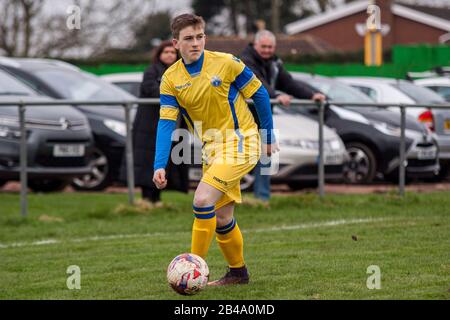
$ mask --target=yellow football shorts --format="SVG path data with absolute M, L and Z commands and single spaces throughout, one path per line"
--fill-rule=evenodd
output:
M 203 149 L 203 176 L 201 181 L 210 185 L 224 193 L 215 206 L 216 210 L 233 201 L 238 203 L 242 202 L 241 197 L 240 180 L 256 166 L 260 156 L 260 138 L 258 133 L 253 135 L 242 137 L 238 139 L 222 143 L 207 143 Z

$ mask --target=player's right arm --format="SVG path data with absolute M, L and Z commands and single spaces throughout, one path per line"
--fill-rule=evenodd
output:
M 160 88 L 160 119 L 158 123 L 156 141 L 156 148 L 154 164 L 154 172 L 153 181 L 158 189 L 166 188 L 167 182 L 165 170 L 169 159 L 172 142 L 172 134 L 176 127 L 176 122 L 179 112 L 179 105 L 175 96 L 172 88 L 168 80 L 163 77 Z

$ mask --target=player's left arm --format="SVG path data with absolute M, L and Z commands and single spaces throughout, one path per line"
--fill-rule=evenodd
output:
M 261 129 L 263 130 L 261 136 L 263 144 L 267 145 L 267 150 L 266 152 L 269 156 L 273 153 L 279 152 L 279 147 L 276 141 L 275 136 L 273 130 L 273 119 L 270 102 L 270 97 L 267 91 L 262 84 L 258 89 L 251 97 L 255 105 L 255 108 L 257 112 L 260 123 Z
M 243 96 L 247 99 L 251 98 L 254 102 L 262 130 L 262 141 L 264 145 L 267 145 L 267 154 L 270 155 L 279 150 L 273 131 L 273 121 L 269 95 L 267 91 L 260 81 L 249 68 L 238 59 L 233 57 L 231 65 L 231 71 L 236 75 L 233 81 Z

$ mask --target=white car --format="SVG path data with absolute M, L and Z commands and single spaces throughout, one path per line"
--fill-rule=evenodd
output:
M 274 127 L 279 130 L 277 137 L 280 147 L 280 152 L 273 157 L 271 170 L 272 176 L 271 181 L 275 184 L 288 184 L 291 189 L 296 190 L 307 187 L 317 186 L 318 176 L 318 132 L 319 126 L 317 122 L 297 113 L 285 108 L 275 106 L 273 110 Z M 325 178 L 329 181 L 333 180 L 337 181 L 342 179 L 344 165 L 347 160 L 347 156 L 344 144 L 335 131 L 324 126 Z M 139 92 L 139 88 L 142 81 L 142 73 L 124 73 L 102 76 L 102 78 L 132 93 Z M 191 180 L 199 180 L 201 176 L 201 164 L 191 166 L 189 174 Z M 251 187 L 254 178 L 248 174 L 243 180 L 241 186 L 243 190 Z M 201 144 L 195 143 L 195 152 L 201 152 Z
M 434 91 L 441 96 L 448 102 L 450 102 L 450 78 L 448 77 L 434 77 L 436 78 L 431 78 L 415 80 L 414 83 L 421 86 L 428 88 Z
M 412 83 L 409 81 L 384 78 L 358 77 L 337 77 L 338 80 L 346 83 L 368 95 L 377 102 L 381 103 L 430 105 L 433 104 L 444 104 L 445 100 L 439 95 L 431 90 Z M 450 109 L 409 108 L 406 108 L 406 113 L 413 116 L 420 121 L 426 124 L 428 128 L 436 134 L 436 138 L 439 148 L 439 155 L 441 168 L 439 176 L 442 178 L 448 175 L 450 164 Z M 399 107 L 392 107 L 392 111 L 399 111 Z

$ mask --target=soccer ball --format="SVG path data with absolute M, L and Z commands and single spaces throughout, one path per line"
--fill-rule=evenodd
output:
M 193 295 L 197 293 L 205 287 L 209 278 L 209 269 L 204 259 L 197 255 L 190 253 L 184 253 L 175 257 L 168 266 L 167 273 L 167 277 L 169 284 L 173 290 L 182 295 Z

